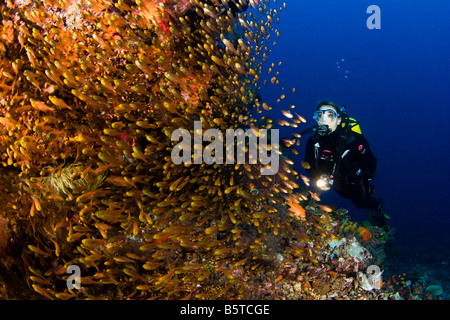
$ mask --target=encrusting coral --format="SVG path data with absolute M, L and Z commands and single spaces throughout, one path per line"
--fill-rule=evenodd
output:
M 256 126 L 250 112 L 259 113 L 272 108 L 258 99 L 259 81 L 271 44 L 280 11 L 267 1 L 227 1 L 124 0 L 110 1 L 33 0 L 9 1 L 1 3 L 0 80 L 0 207 L 1 298 L 62 299 L 183 299 L 238 299 L 389 298 L 391 294 L 380 290 L 367 291 L 360 286 L 357 276 L 367 265 L 370 255 L 363 247 L 357 258 L 329 243 L 342 239 L 357 246 L 358 237 L 370 242 L 371 232 L 362 228 L 353 235 L 339 230 L 340 222 L 327 207 L 316 207 L 314 200 L 300 192 L 293 161 L 280 156 L 279 172 L 271 176 L 261 176 L 261 164 L 174 164 L 170 157 L 174 144 L 170 136 L 175 129 L 185 128 L 194 134 L 194 120 L 202 121 L 203 130 L 214 128 L 222 130 Z M 69 289 L 67 270 L 73 264 L 81 270 L 81 288 Z M 280 125 L 298 126 L 305 119 L 284 111 L 289 120 L 278 121 Z M 249 5 L 249 11 L 238 13 L 228 5 L 239 8 Z M 296 154 L 291 140 L 286 148 Z M 265 128 L 272 127 L 272 120 L 267 119 Z

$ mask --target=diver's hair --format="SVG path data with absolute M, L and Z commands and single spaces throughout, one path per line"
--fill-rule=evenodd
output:
M 333 106 L 338 112 L 340 108 L 334 100 L 328 99 L 327 100 L 323 100 L 317 103 L 316 109 L 317 111 L 320 107 L 328 105 Z

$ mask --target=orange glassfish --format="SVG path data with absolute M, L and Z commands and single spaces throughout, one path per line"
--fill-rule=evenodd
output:
M 304 208 L 300 205 L 296 203 L 289 201 L 288 204 L 290 206 L 289 210 L 296 216 L 302 218 L 306 218 L 306 214 Z
M 313 199 L 317 201 L 321 201 L 318 195 L 315 193 L 311 191 L 309 191 L 310 194 Z
M 305 118 L 296 113 L 295 113 L 297 117 L 301 122 L 306 123 L 307 122 Z
M 305 184 L 305 185 L 310 186 L 310 179 L 307 177 L 303 175 L 299 175 L 301 176 L 301 178 Z
M 321 209 L 326 212 L 328 212 L 328 213 L 333 211 L 332 208 L 329 207 L 324 205 L 317 204 L 317 206 Z
M 308 162 L 302 161 L 301 160 L 301 164 L 303 168 L 307 170 L 311 168 L 310 164 Z
M 293 116 L 290 112 L 285 110 L 281 110 L 281 113 L 286 117 L 290 119 L 294 118 L 293 117 Z

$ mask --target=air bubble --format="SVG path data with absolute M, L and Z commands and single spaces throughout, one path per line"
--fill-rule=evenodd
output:
M 348 79 L 349 77 L 349 71 L 347 68 L 347 64 L 345 60 L 345 58 L 341 58 L 336 61 L 336 70 L 340 79 Z

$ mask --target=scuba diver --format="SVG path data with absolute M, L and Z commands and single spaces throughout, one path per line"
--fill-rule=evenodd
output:
M 339 195 L 352 201 L 356 207 L 369 209 L 369 217 L 372 224 L 381 227 L 386 226 L 385 218 L 390 218 L 384 213 L 382 200 L 375 200 L 374 195 L 374 187 L 369 182 L 375 175 L 377 160 L 370 148 L 367 140 L 362 134 L 357 121 L 349 117 L 345 111 L 345 106 L 339 107 L 333 100 L 325 100 L 318 103 L 313 118 L 317 121 L 318 126 L 305 130 L 300 134 L 316 133 L 307 140 L 305 160 L 310 166 L 307 172 L 316 182 L 318 188 L 324 190 L 335 189 Z

